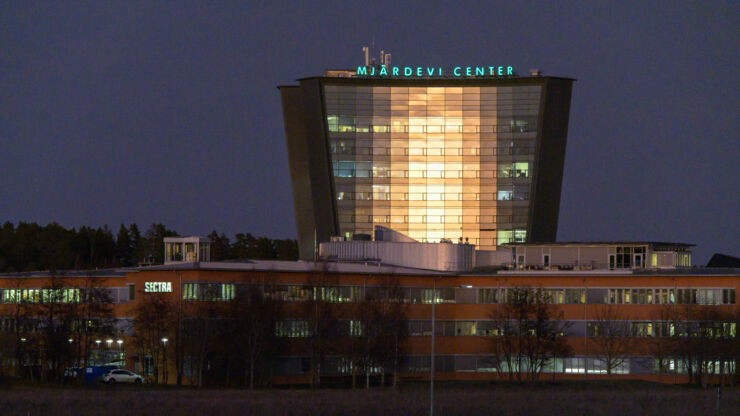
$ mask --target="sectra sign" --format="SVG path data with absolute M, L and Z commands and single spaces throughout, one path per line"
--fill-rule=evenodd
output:
M 149 293 L 167 293 L 172 292 L 172 282 L 145 282 L 144 288 L 144 292 Z

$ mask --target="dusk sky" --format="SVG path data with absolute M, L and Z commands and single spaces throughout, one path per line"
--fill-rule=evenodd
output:
M 251 232 L 276 238 L 296 237 L 282 115 L 277 85 L 292 84 L 298 78 L 321 74 L 325 68 L 355 68 L 363 62 L 362 48 L 374 38 L 376 47 L 392 53 L 394 66 L 433 66 L 512 65 L 521 75 L 539 67 L 545 75 L 576 77 L 573 91 L 558 234 L 558 240 L 651 240 L 696 243 L 694 263 L 704 264 L 715 251 L 740 257 L 740 82 L 740 3 L 735 1 L 659 2 L 400 2 L 283 2 L 269 1 L 207 2 L 124 1 L 90 3 L 5 1 L 0 6 L 0 221 L 58 222 L 66 226 L 136 224 L 142 228 L 159 221 L 183 234 Z

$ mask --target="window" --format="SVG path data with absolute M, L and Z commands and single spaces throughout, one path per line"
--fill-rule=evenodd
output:
M 340 178 L 350 178 L 355 177 L 355 161 L 334 161 L 333 164 L 334 176 Z
M 497 244 L 500 245 L 513 242 L 519 243 L 520 242 L 526 242 L 526 230 L 498 230 L 497 233 Z
M 586 293 L 585 289 L 565 289 L 565 303 L 570 304 L 582 304 L 586 302 Z
M 615 249 L 617 250 L 616 263 L 616 268 L 631 268 L 632 264 L 633 247 L 623 247 L 619 246 Z
M 349 323 L 349 335 L 354 337 L 361 336 L 362 336 L 363 332 L 362 327 L 362 322 L 357 320 L 350 320 Z
M 276 336 L 281 337 L 293 338 L 306 337 L 310 336 L 311 332 L 309 322 L 304 320 L 284 320 L 276 322 Z
M 186 300 L 198 300 L 198 284 L 196 283 L 184 283 L 183 286 L 183 299 Z
M 477 325 L 476 321 L 459 321 L 455 323 L 456 330 L 455 331 L 455 336 L 472 336 L 477 335 L 476 327 Z
M 498 178 L 525 178 L 529 177 L 529 162 L 513 162 L 511 163 L 505 163 L 499 164 L 498 171 Z
M 512 200 L 512 191 L 503 190 L 499 190 L 498 193 L 497 199 L 501 201 L 507 201 Z
M 489 304 L 498 303 L 498 289 L 492 288 L 479 288 L 479 294 L 478 303 L 483 304 Z
M 632 335 L 636 337 L 651 337 L 654 335 L 653 328 L 653 322 L 632 322 Z

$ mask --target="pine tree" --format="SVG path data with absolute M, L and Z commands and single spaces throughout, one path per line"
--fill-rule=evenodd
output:
M 116 257 L 121 267 L 128 267 L 134 265 L 131 261 L 132 257 L 133 247 L 130 235 L 128 229 L 121 223 L 116 239 Z
M 131 241 L 131 256 L 130 261 L 132 265 L 136 266 L 142 260 L 144 255 L 143 250 L 144 250 L 141 233 L 140 232 L 137 225 L 134 223 L 129 226 L 129 237 Z

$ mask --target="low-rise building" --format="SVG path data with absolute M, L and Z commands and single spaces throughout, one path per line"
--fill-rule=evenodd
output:
M 4 366 L 34 367 L 42 360 L 46 304 L 61 303 L 83 323 L 70 330 L 69 344 L 91 352 L 77 355 L 97 364 L 120 363 L 129 369 L 171 383 L 219 382 L 236 369 L 252 348 L 247 342 L 230 351 L 221 326 L 207 326 L 221 309 L 254 292 L 281 305 L 272 328 L 281 343 L 269 360 L 269 372 L 259 373 L 263 382 L 282 384 L 340 381 L 367 370 L 358 367 L 358 340 L 367 335 L 374 322 L 394 322 L 404 329 L 393 360 L 375 362 L 367 368 L 375 384 L 396 376 L 401 380 L 423 380 L 429 377 L 433 335 L 436 380 L 490 380 L 535 371 L 539 377 L 600 379 L 608 377 L 683 382 L 698 371 L 713 377 L 736 377 L 736 350 L 722 349 L 736 342 L 740 270 L 685 267 L 652 267 L 652 255 L 687 256 L 689 245 L 656 243 L 515 245 L 515 267 L 475 268 L 463 270 L 425 269 L 381 262 L 299 261 L 181 262 L 112 271 L 4 274 L 0 276 L 0 329 L 10 347 L 2 352 Z M 551 334 L 562 342 L 563 352 L 546 357 L 539 366 L 527 364 L 529 358 L 512 365 L 511 354 L 524 354 L 505 347 L 513 334 L 511 310 L 524 300 L 547 312 L 547 322 L 557 322 L 557 333 Z M 83 314 L 85 304 L 95 292 L 110 306 L 110 329 L 96 326 L 104 318 Z M 136 316 L 146 309 L 152 313 L 151 322 L 163 322 L 161 332 L 146 336 Z M 604 338 L 612 335 L 625 342 L 616 361 L 608 361 Z M 592 268 L 553 267 L 571 263 L 574 250 L 594 262 Z M 395 315 L 376 315 L 370 320 L 363 307 L 378 313 L 377 305 L 386 305 L 385 313 L 393 308 Z M 515 336 L 535 336 L 540 327 L 528 317 L 527 332 Z M 142 344 L 145 337 L 155 337 L 156 349 Z M 693 345 L 694 352 L 669 345 Z M 192 328 L 201 328 L 198 338 L 188 334 Z M 382 345 L 394 344 L 393 338 L 382 338 Z M 240 355 L 224 359 L 227 350 Z M 443 242 L 442 246 L 466 246 Z M 552 256 L 546 266 L 545 252 Z M 608 259 L 615 254 L 614 268 Z

